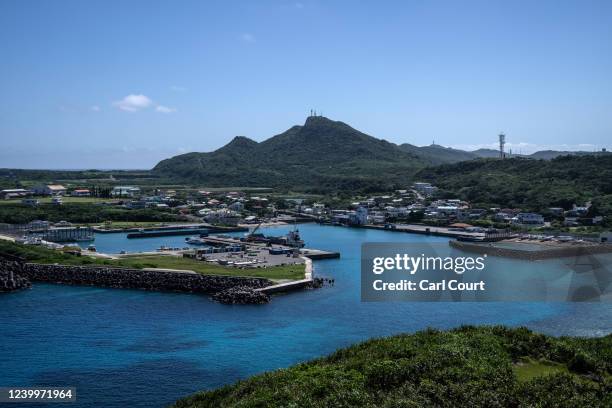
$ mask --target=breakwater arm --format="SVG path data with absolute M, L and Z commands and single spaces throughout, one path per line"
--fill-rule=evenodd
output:
M 66 284 L 102 286 L 106 287 L 195 293 L 212 294 L 237 286 L 247 286 L 255 289 L 271 285 L 271 281 L 261 278 L 256 278 L 212 275 L 205 275 L 190 273 L 104 267 L 92 266 L 81 266 L 59 265 L 26 263 L 21 266 L 19 274 L 34 282 L 62 283 Z

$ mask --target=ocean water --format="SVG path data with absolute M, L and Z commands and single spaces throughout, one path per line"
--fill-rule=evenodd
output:
M 332 352 L 338 348 L 369 338 L 419 330 L 428 327 L 444 329 L 464 324 L 488 324 L 525 325 L 535 330 L 555 335 L 599 336 L 612 332 L 612 304 L 542 303 L 360 303 L 360 246 L 362 242 L 446 242 L 445 238 L 381 231 L 304 224 L 299 228 L 308 246 L 341 252 L 341 259 L 315 261 L 315 274 L 335 278 L 335 286 L 322 289 L 275 296 L 270 304 L 258 306 L 227 306 L 211 302 L 207 296 L 56 285 L 35 284 L 31 290 L 0 296 L 0 386 L 73 386 L 77 388 L 77 402 L 70 407 L 161 407 L 194 392 L 227 384 L 260 372 L 284 367 Z M 138 250 L 153 249 L 161 245 L 178 246 L 171 242 L 185 237 L 165 237 L 137 240 Z M 290 226 L 263 230 L 278 234 L 286 233 Z M 128 245 L 121 236 L 116 236 L 118 246 Z M 151 247 L 141 246 L 149 239 Z M 112 236 L 97 236 L 112 240 Z

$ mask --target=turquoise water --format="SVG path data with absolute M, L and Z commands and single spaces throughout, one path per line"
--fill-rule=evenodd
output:
M 199 234 L 176 236 L 138 238 L 128 239 L 127 237 L 128 233 L 97 233 L 93 242 L 78 242 L 79 246 L 86 248 L 91 244 L 95 245 L 98 252 L 106 253 L 117 254 L 124 250 L 128 252 L 135 252 L 154 251 L 162 246 L 175 248 L 196 247 L 202 247 L 187 244 L 184 239 L 193 236 L 198 236 Z M 231 235 L 242 236 L 246 233 L 234 233 Z
M 545 333 L 596 336 L 612 332 L 612 304 L 534 303 L 360 303 L 360 244 L 367 241 L 400 242 L 447 241 L 443 238 L 382 231 L 325 226 L 309 224 L 299 227 L 306 244 L 316 248 L 341 251 L 342 259 L 315 262 L 315 273 L 336 278 L 335 286 L 318 290 L 275 296 L 270 304 L 261 306 L 226 306 L 212 302 L 205 296 L 37 284 L 30 290 L 0 297 L 0 386 L 44 385 L 77 387 L 78 401 L 70 407 L 160 407 L 193 392 L 230 383 L 256 373 L 279 368 L 329 353 L 338 348 L 372 337 L 419 330 L 429 326 L 443 329 L 465 324 L 492 324 L 525 325 Z M 162 242 L 152 241 L 148 250 L 163 245 L 176 246 L 171 241 L 185 237 L 163 237 Z M 289 227 L 263 230 L 277 234 L 284 233 Z

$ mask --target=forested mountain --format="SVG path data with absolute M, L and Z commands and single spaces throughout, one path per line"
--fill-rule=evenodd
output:
M 450 164 L 427 168 L 417 173 L 416 178 L 433 183 L 446 193 L 469 201 L 475 205 L 492 206 L 541 210 L 551 207 L 571 208 L 572 204 L 583 204 L 592 199 L 594 206 L 593 210 L 605 214 L 612 214 L 612 155 L 562 156 L 549 160 L 538 160 L 522 158 L 496 159 L 484 159 Z
M 237 137 L 224 147 L 209 153 L 188 153 L 162 161 L 153 169 L 154 173 L 170 177 L 200 182 L 208 185 L 261 186 L 275 187 L 282 186 L 299 186 L 323 190 L 352 188 L 359 189 L 371 188 L 380 190 L 395 184 L 404 184 L 410 181 L 414 173 L 429 164 L 428 160 L 416 154 L 402 150 L 397 145 L 365 134 L 342 122 L 330 120 L 324 117 L 309 117 L 303 126 L 295 126 L 282 133 L 259 143 L 244 137 Z

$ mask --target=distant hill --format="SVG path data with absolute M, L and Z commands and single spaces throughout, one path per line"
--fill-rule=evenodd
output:
M 537 159 L 541 159 L 548 160 L 553 159 L 560 156 L 570 155 L 575 156 L 596 155 L 594 156 L 607 155 L 611 153 L 598 151 L 599 152 L 579 151 L 562 151 L 546 150 L 542 150 L 544 151 L 539 151 L 525 157 Z
M 451 148 L 435 144 L 419 147 L 406 143 L 399 145 L 399 148 L 407 152 L 409 152 L 419 156 L 427 160 L 432 164 L 453 163 L 463 161 L 476 159 L 481 157 L 475 153 Z
M 507 157 L 520 157 L 536 159 L 550 160 L 562 156 L 570 155 L 574 156 L 595 155 L 606 155 L 611 153 L 603 152 L 573 151 L 565 151 L 543 150 L 528 155 L 518 154 L 515 153 L 511 154 L 507 153 Z M 469 152 L 481 158 L 499 158 L 499 150 L 482 148 L 471 152 Z
M 482 148 L 477 150 L 470 152 L 480 158 L 499 158 L 500 155 L 499 150 L 498 150 Z
M 416 171 L 428 165 L 430 161 L 414 153 L 400 149 L 397 145 L 365 134 L 344 123 L 323 117 L 309 117 L 303 126 L 294 126 L 282 133 L 259 143 L 245 137 L 237 137 L 224 147 L 209 153 L 190 153 L 163 160 L 154 167 L 153 172 L 158 175 L 216 186 L 238 185 L 242 186 L 303 187 L 324 190 L 353 189 L 374 189 L 379 191 L 397 183 L 405 185 Z
M 477 162 L 472 166 L 494 166 L 507 167 L 510 173 L 531 166 L 536 169 L 544 169 L 548 167 L 536 160 L 532 164 L 505 161 L 499 164 L 477 164 L 485 158 L 499 158 L 498 150 L 482 149 L 471 152 L 446 147 L 434 144 L 420 147 L 406 143 L 399 145 L 365 134 L 340 121 L 333 121 L 324 117 L 308 117 L 304 125 L 291 127 L 284 132 L 259 143 L 244 136 L 237 136 L 231 142 L 219 149 L 208 153 L 188 153 L 164 160 L 157 164 L 152 171 L 153 176 L 184 182 L 221 186 L 277 187 L 324 192 L 344 190 L 363 191 L 383 191 L 412 182 L 414 174 L 427 167 L 445 164 Z M 593 153 L 583 152 L 567 152 L 544 151 L 521 157 L 533 159 L 552 159 L 564 155 L 580 156 Z M 461 184 L 462 187 L 469 188 L 470 184 Z M 458 166 L 459 171 L 463 171 L 464 167 Z M 422 174 L 436 174 L 431 172 Z
M 479 206 L 499 206 L 539 211 L 552 207 L 571 208 L 572 204 L 582 204 L 592 200 L 594 204 L 594 211 L 604 215 L 612 216 L 612 154 L 582 156 L 578 155 L 560 156 L 550 160 L 538 160 L 523 158 L 511 158 L 503 160 L 493 159 L 483 159 L 425 168 L 414 176 L 423 181 L 431 182 L 440 188 L 443 193 L 467 200 Z

